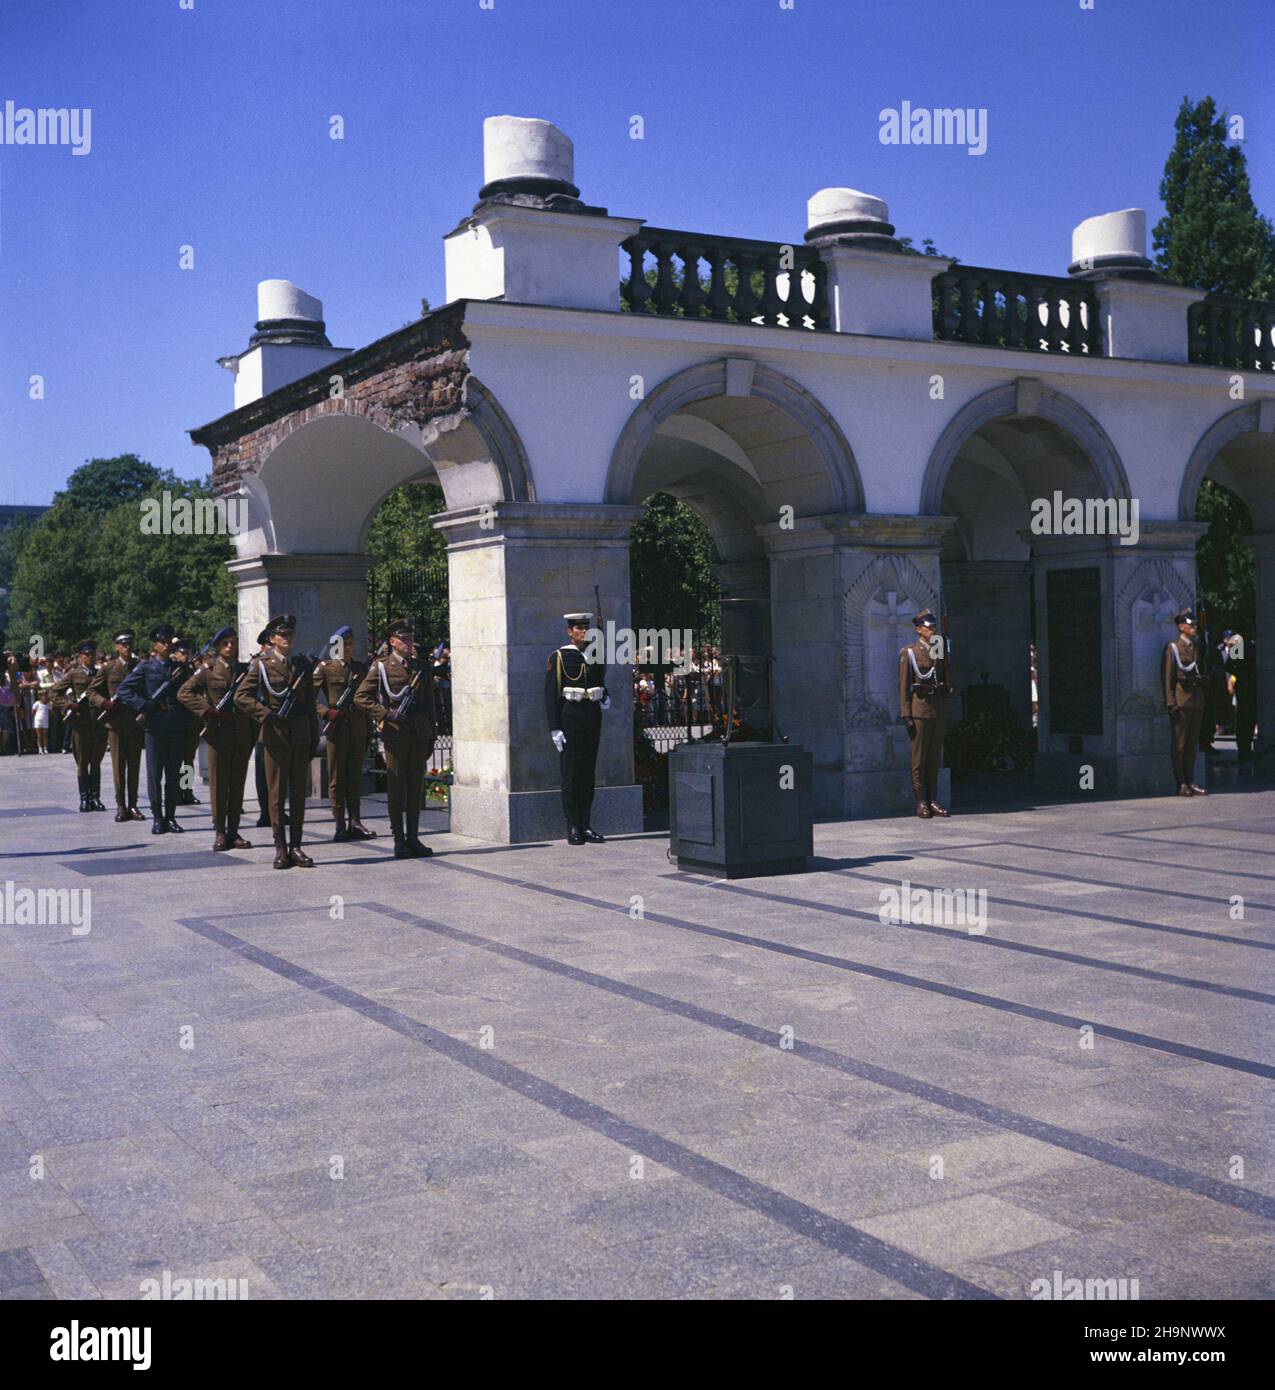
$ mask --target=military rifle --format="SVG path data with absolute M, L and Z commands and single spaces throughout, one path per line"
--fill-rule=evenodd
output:
M 144 701 L 143 709 L 136 715 L 136 724 L 144 725 L 149 716 L 170 694 L 175 692 L 193 674 L 199 662 L 212 648 L 213 644 L 211 638 L 190 661 L 182 663 L 173 663 L 175 668 L 157 690 L 153 696 Z
M 949 621 L 945 599 L 941 600 L 941 610 L 940 625 L 942 644 L 942 677 L 945 693 L 950 696 L 952 692 L 950 672 L 950 648 Z
M 238 669 L 227 689 L 211 711 L 205 716 L 200 736 L 207 736 L 214 730 L 218 722 L 231 710 L 237 691 L 242 684 L 250 668 L 251 663 L 236 663 Z
M 110 717 L 118 707 L 118 698 L 108 696 L 97 718 L 99 724 L 109 728 Z M 125 673 L 126 677 L 135 667 L 138 662 L 134 659 L 127 664 Z
M 344 718 L 359 684 L 369 669 L 369 665 L 351 660 L 350 665 L 351 674 L 335 704 L 329 707 L 327 717 L 322 730 L 323 737 L 330 737 L 335 723 Z
M 290 669 L 296 674 L 286 689 L 278 710 L 273 713 L 281 721 L 291 718 L 294 709 L 303 684 L 311 678 L 316 662 L 316 658 L 303 654 L 296 654 L 289 658 Z

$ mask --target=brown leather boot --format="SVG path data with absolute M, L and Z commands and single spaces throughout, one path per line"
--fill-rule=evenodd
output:
M 293 845 L 290 850 L 289 857 L 291 863 L 296 866 L 305 868 L 314 867 L 314 860 L 303 852 L 299 845 Z
M 343 811 L 335 812 L 335 830 L 333 836 L 333 842 L 344 842 L 352 838 L 347 827 L 346 818 Z
M 224 831 L 219 830 L 215 832 L 213 847 L 213 852 L 220 852 L 228 850 L 229 846 L 226 835 Z
M 230 822 L 227 831 L 228 847 L 232 849 L 249 849 L 254 846 L 239 834 L 239 822 L 237 818 Z
M 1189 797 L 1193 794 L 1191 788 L 1186 784 L 1181 784 L 1178 789 L 1177 795 L 1183 797 Z
M 950 812 L 934 800 L 930 799 L 927 804 L 933 816 L 942 818 L 946 818 L 950 816 Z
M 932 813 L 930 807 L 924 800 L 917 799 L 915 813 L 918 818 L 927 819 L 931 818 Z
M 1195 784 L 1189 784 L 1189 790 L 1191 795 L 1196 796 L 1207 796 L 1208 794 L 1207 790 Z
M 275 839 L 275 855 L 272 868 L 279 869 L 286 869 L 293 866 L 286 841 L 283 835 L 277 833 Z
M 377 837 L 377 832 L 366 827 L 361 821 L 358 808 L 356 807 L 350 811 L 349 828 L 350 839 L 365 840 Z

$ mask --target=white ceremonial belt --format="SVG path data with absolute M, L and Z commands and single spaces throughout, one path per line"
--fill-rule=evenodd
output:
M 587 696 L 589 700 L 596 702 L 601 702 L 605 697 L 606 693 L 604 687 L 591 687 L 587 689 Z
M 572 702 L 580 702 L 586 698 L 586 692 L 584 688 L 571 686 L 567 686 L 562 689 L 562 699 Z

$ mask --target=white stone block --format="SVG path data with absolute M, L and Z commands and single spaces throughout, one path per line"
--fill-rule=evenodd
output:
M 257 290 L 258 310 L 258 321 L 265 321 L 279 319 L 306 319 L 320 322 L 323 318 L 323 306 L 319 299 L 306 293 L 286 279 L 269 279 L 259 282 Z
M 1087 218 L 1075 227 L 1072 234 L 1072 261 L 1097 263 L 1099 259 L 1114 256 L 1129 258 L 1146 258 L 1146 215 L 1143 209 L 1131 208 Z
M 547 120 L 504 115 L 485 118 L 484 123 L 484 182 L 527 177 L 551 179 L 574 184 L 574 160 L 573 143 L 565 133 Z
M 820 226 L 847 221 L 872 221 L 889 224 L 888 206 L 884 201 L 874 196 L 850 188 L 834 187 L 820 190 L 807 201 L 808 228 L 812 230 Z

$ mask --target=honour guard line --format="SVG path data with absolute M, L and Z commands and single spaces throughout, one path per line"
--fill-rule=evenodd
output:
M 292 652 L 297 619 L 289 614 L 273 617 L 257 638 L 259 653 L 242 664 L 235 629 L 223 627 L 199 653 L 167 623 L 151 631 L 152 655 L 140 662 L 134 655 L 134 633 L 126 628 L 114 635 L 115 655 L 98 665 L 96 641 L 78 643 L 75 663 L 52 688 L 52 702 L 71 722 L 81 811 L 106 810 L 100 798 L 100 766 L 109 742 L 118 823 L 145 819 L 137 804 L 141 752 L 145 751 L 151 834 L 181 833 L 175 808 L 195 800 L 180 784 L 199 737 L 207 743 L 215 853 L 253 847 L 240 833 L 247 770 L 256 749 L 261 820 L 273 830 L 275 869 L 315 866 L 302 847 L 309 764 L 324 737 L 335 842 L 376 839 L 361 818 L 361 772 L 375 725 L 383 741 L 394 858 L 426 858 L 434 853 L 418 836 L 423 790 L 437 723 L 432 671 L 419 632 L 403 619 L 390 624 L 374 657 L 356 661 L 349 625 L 333 633 L 324 659 Z M 606 666 L 586 656 L 596 615 L 580 611 L 563 614 L 567 640 L 547 658 L 544 685 L 545 723 L 559 758 L 561 802 L 569 845 L 605 843 L 590 824 L 603 713 L 611 708 Z M 949 817 L 936 798 L 951 687 L 945 617 L 943 638 L 933 611 L 915 614 L 916 641 L 900 649 L 898 667 L 899 712 L 909 737 L 911 781 L 917 818 Z M 1170 726 L 1170 756 L 1178 796 L 1208 795 L 1193 779 L 1207 696 L 1206 647 L 1193 608 L 1184 608 L 1173 617 L 1180 634 L 1162 650 L 1161 679 Z

